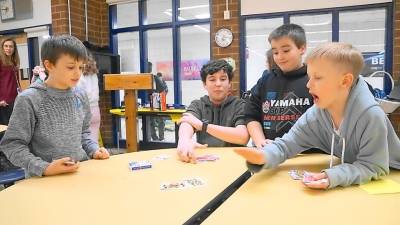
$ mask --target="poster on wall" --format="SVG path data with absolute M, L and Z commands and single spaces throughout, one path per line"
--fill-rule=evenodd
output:
M 209 61 L 208 59 L 199 59 L 195 60 L 182 60 L 181 67 L 181 79 L 184 80 L 201 80 L 200 73 L 201 67 Z M 163 74 L 163 79 L 167 81 L 173 81 L 173 65 L 172 61 L 166 61 L 162 62 L 157 62 L 156 65 L 156 71 L 154 72 L 159 72 Z
M 371 75 L 373 72 L 380 71 L 384 71 L 385 69 L 385 65 L 384 60 L 385 56 L 384 52 L 363 52 L 362 54 L 364 59 L 364 63 L 365 65 L 361 73 L 362 75 L 367 76 Z

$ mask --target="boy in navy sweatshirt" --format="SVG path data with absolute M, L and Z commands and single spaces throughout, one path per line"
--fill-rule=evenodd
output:
M 41 50 L 41 57 L 43 64 L 49 75 L 48 79 L 44 82 L 36 82 L 18 96 L 13 111 L 8 128 L 0 144 L 0 149 L 14 165 L 24 168 L 28 176 L 46 176 L 74 172 L 79 168 L 79 162 L 90 158 L 99 159 L 109 159 L 109 152 L 104 148 L 99 148 L 98 144 L 91 140 L 89 127 L 91 116 L 88 97 L 83 90 L 75 88 L 81 76 L 83 64 L 87 57 L 87 53 L 83 44 L 75 37 L 63 35 L 51 37 L 43 43 Z
M 377 179 L 389 173 L 389 167 L 400 169 L 400 141 L 386 115 L 370 93 L 365 81 L 358 75 L 363 67 L 363 58 L 360 52 L 349 44 L 337 43 L 328 43 L 314 49 L 307 57 L 309 80 L 307 85 L 314 99 L 314 105 L 304 114 L 299 119 L 287 134 L 267 145 L 261 150 L 246 148 L 234 150 L 247 160 L 249 169 L 256 172 L 263 168 L 274 168 L 287 159 L 293 157 L 307 149 L 316 147 L 332 155 L 329 168 L 319 173 L 311 174 L 310 182 L 304 182 L 307 187 L 320 189 L 333 188 L 337 186 L 348 186 L 354 184 L 362 184 Z M 333 154 L 341 159 L 341 164 L 333 165 Z
M 313 104 L 311 95 L 307 91 L 306 84 L 308 80 L 306 67 L 302 62 L 302 57 L 306 50 L 306 38 L 304 29 L 300 26 L 295 24 L 286 24 L 277 28 L 270 34 L 268 39 L 271 45 L 274 64 L 270 71 L 266 70 L 251 91 L 250 97 L 246 99 L 245 110 L 244 109 L 247 128 L 255 146 L 260 149 L 276 137 L 280 137 L 288 131 L 302 114 Z

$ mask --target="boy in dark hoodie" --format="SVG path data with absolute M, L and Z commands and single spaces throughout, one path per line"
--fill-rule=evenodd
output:
M 268 60 L 275 65 L 270 70 L 266 70 L 256 84 L 251 90 L 250 97 L 246 99 L 245 110 L 245 118 L 248 131 L 255 146 L 260 149 L 276 137 L 280 137 L 288 131 L 302 114 L 313 104 L 312 97 L 308 92 L 306 85 L 308 80 L 306 67 L 302 62 L 302 57 L 306 50 L 306 38 L 304 29 L 300 26 L 295 24 L 285 24 L 272 31 L 268 39 L 271 45 L 273 60 Z
M 85 47 L 77 38 L 66 35 L 51 37 L 44 42 L 41 49 L 41 56 L 42 62 L 49 75 L 47 81 L 34 83 L 17 97 L 8 128 L 0 144 L 0 149 L 13 164 L 25 169 L 27 176 L 46 176 L 74 172 L 79 168 L 79 162 L 90 158 L 99 159 L 109 159 L 109 152 L 104 148 L 99 148 L 98 144 L 91 140 L 89 127 L 91 115 L 88 98 L 84 91 L 75 88 L 81 76 L 83 64 L 87 57 L 87 53 Z
M 243 113 L 244 102 L 240 99 L 234 96 L 230 96 L 231 83 L 233 76 L 233 68 L 224 60 L 211 61 L 202 67 L 201 72 L 201 77 L 204 87 L 209 94 L 192 102 L 183 116 L 180 121 L 179 138 L 177 149 L 180 160 L 186 162 L 195 162 L 196 158 L 194 154 L 194 148 L 206 145 L 213 147 L 222 147 L 244 145 L 248 142 L 249 136 L 244 122 Z M 195 131 L 197 135 L 197 143 L 191 139 Z
M 310 188 L 322 189 L 366 183 L 371 180 L 375 180 L 389 173 L 389 167 L 400 169 L 400 142 L 388 118 L 370 93 L 366 83 L 359 74 L 364 65 L 361 53 L 349 44 L 339 43 L 328 43 L 314 49 L 307 57 L 309 80 L 307 85 L 314 99 L 314 104 L 295 124 L 287 134 L 267 145 L 261 150 L 246 148 L 234 150 L 247 160 L 249 169 L 256 172 L 263 168 L 274 168 L 287 159 L 293 157 L 309 148 L 316 147 L 330 154 L 332 159 L 328 168 L 319 173 L 311 173 L 310 182 L 303 183 Z M 341 159 L 341 163 L 333 166 L 333 154 Z

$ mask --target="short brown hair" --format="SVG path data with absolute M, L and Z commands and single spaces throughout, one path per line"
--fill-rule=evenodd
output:
M 344 69 L 344 72 L 353 74 L 354 80 L 358 80 L 357 79 L 360 73 L 364 66 L 364 62 L 363 57 L 360 51 L 352 46 L 351 44 L 335 42 L 331 42 L 329 43 L 321 44 L 314 49 L 307 55 L 306 60 L 307 63 L 314 60 L 319 59 L 326 59 L 331 61 L 334 63 L 340 64 L 340 67 Z

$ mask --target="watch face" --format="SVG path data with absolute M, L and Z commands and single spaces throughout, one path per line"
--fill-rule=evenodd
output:
M 0 16 L 1 20 L 6 20 L 15 18 L 15 16 L 14 5 L 13 0 L 0 0 Z
M 221 47 L 225 47 L 229 46 L 232 42 L 233 40 L 233 36 L 232 32 L 229 29 L 223 28 L 216 32 L 215 39 L 216 44 Z

